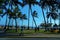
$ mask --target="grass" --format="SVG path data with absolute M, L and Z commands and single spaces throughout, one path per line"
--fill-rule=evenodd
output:
M 36 31 L 31 29 L 29 30 L 23 30 L 23 33 L 26 34 L 32 34 L 39 33 L 50 34 L 60 34 L 56 32 L 49 32 L 51 31 L 43 32 L 45 31 L 40 29 L 39 31 L 35 32 Z M 7 30 L 6 32 L 8 33 L 21 33 L 21 31 L 22 30 L 18 29 L 18 32 L 15 31 L 17 30 L 14 29 L 12 30 Z
M 29 34 L 40 33 L 45 33 L 44 30 L 40 30 L 35 32 L 36 31 L 31 29 L 29 30 L 23 30 L 24 35 L 25 34 Z M 22 30 L 18 29 L 18 32 L 15 31 L 17 30 L 12 29 L 14 30 L 8 30 L 5 32 L 9 33 L 21 33 L 21 31 Z
M 49 32 L 51 31 L 43 32 L 45 31 L 40 29 L 39 31 L 35 32 L 35 30 L 31 30 L 33 29 L 29 30 L 23 30 L 24 35 L 25 34 L 29 34 L 28 35 L 32 34 L 32 35 L 36 33 L 36 34 L 38 33 L 49 34 L 47 35 L 52 34 L 57 34 L 59 33 Z M 17 30 L 12 29 L 14 30 L 8 30 L 5 32 L 9 33 L 21 33 L 21 31 L 22 30 L 18 29 L 18 32 L 15 31 Z M 26 36 L 4 36 L 4 38 L 19 38 L 24 37 Z M 25 37 L 28 38 L 30 37 Z M 3 38 L 2 36 L 1 38 Z
M 26 34 L 32 34 L 36 32 L 33 30 L 24 30 L 23 33 Z
M 17 33 L 21 33 L 21 30 L 19 28 L 17 32 L 15 31 L 17 30 L 12 29 L 14 30 L 7 30 L 6 33 Z M 36 32 L 33 30 L 23 30 L 23 33 L 26 34 L 32 34 Z
M 18 28 L 18 32 L 15 31 L 17 30 L 13 29 L 11 30 L 7 30 L 6 33 L 16 33 L 20 33 L 20 30 Z

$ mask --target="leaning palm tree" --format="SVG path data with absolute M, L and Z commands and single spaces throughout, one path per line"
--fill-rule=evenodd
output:
M 33 16 L 33 20 L 35 24 L 36 29 L 37 27 L 37 26 L 36 22 L 34 18 L 35 16 L 37 18 L 38 17 L 36 11 L 34 11 L 32 15 Z
M 29 23 L 30 19 L 29 21 L 30 15 L 30 9 L 31 11 L 31 16 L 32 14 L 32 10 L 31 5 L 34 5 L 39 3 L 35 0 L 22 0 L 24 4 L 24 5 L 28 5 L 29 7 L 28 18 L 28 30 L 29 28 Z
M 44 12 L 44 10 L 43 10 L 46 6 L 47 0 L 40 0 L 40 7 L 41 7 L 44 20 L 45 25 L 46 24 L 46 20 Z M 46 30 L 46 27 L 45 28 Z

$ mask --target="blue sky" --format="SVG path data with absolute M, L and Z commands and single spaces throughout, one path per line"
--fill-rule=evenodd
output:
M 36 6 L 32 6 L 32 13 L 35 9 L 38 14 L 38 18 L 35 18 L 35 20 L 38 26 L 41 22 L 42 24 L 44 21 L 41 9 L 38 5 L 34 5 Z M 20 8 L 22 13 L 28 15 L 29 7 L 28 5 L 24 6 L 23 8 L 19 6 L 19 8 Z M 6 18 L 6 14 L 2 19 L 1 17 L 0 24 L 1 25 L 5 25 Z M 22 24 L 21 20 L 17 19 L 18 25 L 22 25 Z M 28 25 L 28 21 L 26 20 L 25 19 L 23 25 L 27 25 L 26 26 Z M 32 18 L 30 14 L 30 26 L 32 26 Z M 46 10 L 44 10 L 45 14 L 46 16 Z M 15 25 L 15 21 L 13 21 L 14 23 L 13 24 Z M 58 25 L 58 20 L 56 22 Z M 54 23 L 53 19 L 52 22 L 53 23 Z M 33 24 L 35 27 L 34 23 Z M 40 0 L 36 0 L 38 1 Z M 20 1 L 21 1 L 22 0 L 20 0 Z M 8 18 L 8 20 L 9 20 L 9 19 Z

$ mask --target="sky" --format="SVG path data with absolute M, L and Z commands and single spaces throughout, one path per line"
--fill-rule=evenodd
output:
M 44 22 L 43 16 L 42 13 L 41 7 L 40 7 L 37 5 L 33 6 L 32 7 L 32 12 L 35 11 L 38 13 L 38 18 L 35 18 L 35 19 L 37 26 Z M 27 15 L 28 17 L 29 6 L 27 5 L 22 8 L 20 5 L 19 8 L 20 8 L 22 13 Z M 0 19 L 0 25 L 5 25 L 6 19 L 6 15 L 2 18 L 0 16 L 1 21 Z M 19 19 L 17 19 L 17 22 L 20 27 L 22 25 L 22 21 Z M 27 26 L 28 24 L 28 20 L 24 20 L 23 23 L 23 25 Z M 32 26 L 32 16 L 30 14 L 30 22 L 29 20 L 30 25 L 28 26 Z M 44 10 L 45 16 L 47 11 L 48 10 Z M 15 25 L 15 21 L 13 21 L 13 25 Z M 56 20 L 57 25 L 58 24 L 58 20 Z M 33 26 L 36 26 L 34 24 L 33 22 Z M 53 19 L 52 22 L 53 23 L 54 23 Z M 22 1 L 20 0 L 19 0 L 20 2 Z M 38 1 L 40 0 L 36 0 Z M 8 20 L 9 22 L 9 19 Z M 7 24 L 8 24 L 8 23 L 7 22 Z M 10 22 L 10 24 L 11 24 L 11 23 Z

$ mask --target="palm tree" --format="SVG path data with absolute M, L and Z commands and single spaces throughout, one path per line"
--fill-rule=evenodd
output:
M 17 27 L 18 28 L 17 26 L 17 22 L 18 14 L 16 14 L 20 11 L 19 10 L 17 6 L 14 10 L 14 16 L 16 27 L 15 25 L 16 29 L 16 33 L 18 31 Z
M 11 18 L 9 17 L 8 28 L 9 30 L 11 19 Z
M 4 7 L 6 10 L 7 12 L 7 9 L 5 8 L 8 4 L 9 6 L 8 10 L 9 9 L 11 6 L 11 10 L 13 10 L 13 5 L 14 7 L 18 6 L 18 4 L 23 7 L 23 3 L 22 3 L 17 0 L 3 0 L 5 1 L 0 0 L 1 3 L 3 4 L 4 3 L 4 5 L 1 6 L 5 6 Z M 3 14 L 3 15 L 4 16 L 6 13 Z
M 7 16 L 9 13 L 9 21 L 11 17 L 12 18 L 15 19 L 16 27 L 16 33 L 17 31 L 17 17 L 18 19 L 17 14 L 19 12 L 19 8 L 17 7 L 16 6 L 14 10 L 13 8 L 13 13 L 12 10 L 8 9 L 6 13 L 4 15 L 7 13 L 8 13 Z M 7 19 L 6 20 L 7 22 Z
M 32 12 L 31 5 L 37 4 L 39 3 L 35 1 L 37 0 L 22 0 L 24 4 L 24 5 L 28 5 L 29 7 L 28 18 L 28 31 L 29 29 L 29 23 L 30 19 L 29 21 L 30 15 L 30 11 L 31 9 L 31 14 L 32 16 Z
M 21 32 L 20 36 L 21 35 L 23 35 L 23 32 L 22 34 L 24 26 L 23 25 L 23 20 L 27 20 L 26 14 L 22 14 L 20 17 L 20 18 L 22 21 Z
M 2 15 L 3 17 L 6 13 L 7 14 L 6 17 L 6 21 L 4 30 L 5 28 L 6 30 L 7 19 L 8 15 L 9 17 L 8 29 L 9 29 L 9 25 L 11 18 L 15 19 L 16 27 L 16 33 L 17 31 L 17 19 L 16 21 L 17 17 L 17 13 L 16 15 L 17 11 L 15 11 L 19 9 L 15 8 L 13 12 L 9 9 Z
M 0 16 L 3 17 L 1 16 L 3 13 L 3 9 L 0 9 Z
M 23 14 L 22 17 L 20 17 L 22 21 L 22 27 L 23 25 L 23 20 L 27 20 L 26 14 Z
M 38 17 L 36 11 L 34 11 L 32 15 L 34 23 L 35 23 L 35 26 L 37 29 L 37 25 L 35 20 L 34 17 Z
M 15 17 L 16 29 L 17 32 L 17 14 L 19 10 L 18 5 L 18 4 L 23 7 L 23 3 L 22 3 L 17 0 L 13 0 L 9 2 L 12 2 L 10 3 L 11 7 L 11 11 L 13 8 L 12 9 L 13 4 L 16 8 L 14 9 Z
M 55 21 L 58 17 L 57 13 L 49 13 L 47 16 L 48 19 L 49 17 L 53 19 L 55 24 Z M 50 22 L 51 24 L 51 20 L 50 18 Z
M 47 9 L 46 16 L 48 13 L 48 6 Z M 50 23 L 48 21 L 48 17 L 47 19 L 47 23 Z
M 49 8 L 55 4 L 57 4 L 56 0 L 40 0 L 40 5 L 42 9 L 44 20 L 45 23 L 46 21 L 43 9 L 47 7 L 48 5 Z
M 18 12 L 18 15 L 17 15 L 20 20 L 22 16 L 22 13 L 20 12 Z M 20 24 L 19 23 L 19 25 L 20 25 Z
M 9 26 L 11 21 L 13 17 L 11 16 L 13 16 L 13 12 L 10 11 L 8 14 L 9 21 L 8 24 L 8 28 L 9 30 Z M 12 24 L 12 26 L 13 26 L 13 25 Z
M 60 25 L 60 12 L 59 14 L 59 27 Z
M 15 21 L 16 33 L 18 30 L 17 27 L 18 29 L 17 24 L 17 18 L 18 18 L 15 13 L 12 13 L 12 19 L 16 20 Z
M 57 9 L 60 10 L 60 1 L 58 0 Z M 59 16 L 59 28 L 60 26 L 60 12 L 58 10 L 59 14 L 58 13 Z
M 59 4 L 55 1 L 57 0 L 40 0 L 40 5 L 42 9 L 42 12 L 45 24 L 46 24 L 46 18 L 45 20 L 44 9 L 43 11 L 44 8 L 49 7 L 49 11 L 51 6 L 52 7 L 55 8 L 56 6 L 56 4 Z M 48 14 L 48 13 L 47 12 L 47 14 Z M 47 20 L 48 20 L 48 19 L 47 18 Z
M 8 30 L 6 29 L 7 25 L 7 19 L 9 14 L 11 14 L 11 10 L 10 9 L 6 9 L 8 10 L 1 16 L 3 17 L 6 13 L 6 20 L 4 29 Z M 5 30 L 5 32 L 6 32 L 6 31 Z
M 45 6 L 47 2 L 45 1 L 47 0 L 40 0 L 40 4 L 42 11 L 43 16 L 44 20 L 45 25 L 46 23 L 46 21 L 44 11 L 43 9 L 47 6 Z M 45 28 L 46 30 L 46 27 Z

